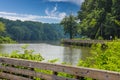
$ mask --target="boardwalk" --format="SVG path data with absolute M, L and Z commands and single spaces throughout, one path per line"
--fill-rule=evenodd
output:
M 105 44 L 106 42 L 110 42 L 110 40 L 63 40 L 62 43 L 67 45 L 71 45 L 84 46 L 91 46 L 93 44 L 98 44 L 96 43 Z

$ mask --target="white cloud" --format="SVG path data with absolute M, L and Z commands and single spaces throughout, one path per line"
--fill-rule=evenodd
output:
M 48 11 L 48 7 L 45 11 L 46 15 L 50 15 Z
M 0 12 L 0 17 L 7 18 L 5 19 L 15 20 L 28 21 L 38 21 L 46 23 L 48 22 L 54 22 L 52 23 L 56 22 L 60 22 L 62 18 L 59 16 L 54 16 L 49 15 L 49 12 L 47 16 L 40 16 L 36 15 L 24 14 L 13 13 L 7 12 Z M 54 8 L 52 11 L 52 15 L 54 14 L 55 15 L 55 13 L 57 9 L 58 8 Z M 61 16 L 63 16 L 62 13 Z M 64 13 L 64 15 L 65 15 L 65 14 Z M 49 21 L 49 20 L 50 20 L 51 21 Z
M 45 11 L 46 15 L 52 17 L 56 17 L 60 19 L 60 20 L 64 18 L 66 15 L 66 13 L 64 12 L 59 12 L 57 11 L 58 7 L 57 9 L 57 3 L 54 8 L 51 10 L 48 9 L 48 7 Z
M 59 17 L 63 19 L 66 15 L 66 13 L 64 12 L 60 13 L 59 12 Z
M 55 17 L 57 13 L 57 5 L 52 9 L 54 10 L 49 11 L 48 8 L 45 10 L 46 15 L 49 16 Z
M 56 5 L 51 12 L 54 13 L 57 11 L 57 3 Z
M 83 0 L 49 0 L 47 1 L 54 2 L 71 2 L 80 6 L 82 3 L 83 2 L 85 1 Z

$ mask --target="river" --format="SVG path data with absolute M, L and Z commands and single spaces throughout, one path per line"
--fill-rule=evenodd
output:
M 45 59 L 44 63 L 45 62 L 49 61 L 47 60 L 58 59 L 58 62 L 56 63 L 60 63 L 65 62 L 69 64 L 76 65 L 80 59 L 85 60 L 86 58 L 87 57 L 91 55 L 89 54 L 90 48 L 84 47 L 74 48 L 70 46 L 63 46 L 55 45 L 47 43 L 28 43 L 30 44 L 27 43 L 28 46 L 29 45 L 27 49 L 31 49 L 35 51 L 34 53 L 40 53 Z M 10 53 L 14 50 L 18 50 L 22 53 L 23 51 L 21 47 L 22 46 L 26 45 L 26 44 L 22 44 L 24 43 L 20 44 L 1 44 L 0 47 L 0 53 Z

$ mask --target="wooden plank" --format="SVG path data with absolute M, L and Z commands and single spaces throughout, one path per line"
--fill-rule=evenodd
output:
M 24 69 L 20 69 L 11 67 L 0 66 L 0 70 L 5 71 L 12 73 L 21 74 L 30 76 L 35 77 L 36 77 L 48 80 L 52 80 L 52 75 L 42 74 L 44 73 L 39 73 L 37 72 Z
M 52 80 L 80 80 L 78 79 L 66 78 L 54 75 Z
M 58 76 L 54 75 L 51 75 L 39 73 L 33 71 L 21 69 L 15 68 L 10 67 L 0 66 L 0 70 L 9 72 L 18 74 L 29 75 L 29 76 L 41 78 L 47 80 L 78 80 L 76 79 L 72 79 Z M 6 78 L 5 76 L 4 78 Z
M 0 77 L 3 78 L 11 80 L 33 80 L 28 78 L 23 77 L 10 74 L 6 73 L 0 72 Z
M 68 40 L 63 40 L 62 43 L 69 44 L 73 43 L 74 45 L 74 43 L 77 44 L 94 44 L 99 43 L 103 44 L 107 42 L 110 42 L 112 40 L 76 40 L 66 39 Z
M 120 74 L 119 72 L 115 72 L 111 71 L 101 70 L 89 68 L 78 67 L 68 66 L 55 64 L 47 63 L 36 62 L 25 60 L 20 60 L 16 59 L 6 58 L 1 57 L 0 60 L 1 63 L 5 63 L 14 65 L 18 65 L 26 67 L 37 68 L 48 70 L 51 70 L 55 72 L 63 72 L 78 76 L 85 77 L 89 77 L 94 79 L 105 80 L 120 80 Z

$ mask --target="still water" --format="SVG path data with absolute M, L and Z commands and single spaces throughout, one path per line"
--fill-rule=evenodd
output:
M 89 54 L 90 48 L 81 47 L 77 48 L 74 48 L 70 46 L 64 47 L 66 46 L 51 45 L 53 44 L 43 43 L 35 43 L 33 44 L 27 44 L 28 45 L 29 45 L 27 49 L 31 49 L 35 51 L 34 53 L 39 53 L 45 58 L 45 62 L 49 61 L 48 60 L 56 59 L 60 60 L 56 63 L 60 63 L 65 62 L 69 64 L 76 65 L 80 59 L 84 59 L 83 60 L 91 54 Z M 25 44 L 1 44 L 0 47 L 0 53 L 10 53 L 14 50 L 19 50 L 22 54 L 23 52 L 23 48 L 22 50 L 21 46 L 27 45 Z

